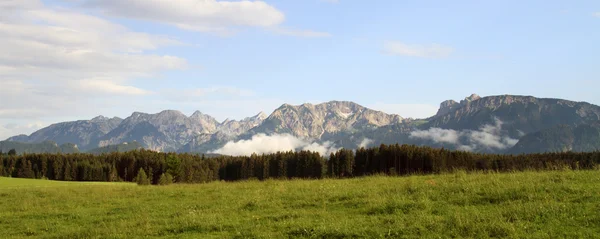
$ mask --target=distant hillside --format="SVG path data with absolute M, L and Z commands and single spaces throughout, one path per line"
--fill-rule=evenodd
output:
M 76 144 L 83 150 L 95 147 L 91 144 L 99 138 L 116 128 L 123 120 L 119 118 L 110 118 L 99 116 L 90 120 L 82 120 L 70 122 L 64 122 L 55 124 L 39 130 L 29 136 L 21 135 L 9 138 L 8 141 L 22 142 L 27 143 L 40 143 L 46 141 L 52 141 L 61 144 L 69 143 Z
M 507 152 L 513 154 L 547 152 L 565 152 L 569 151 L 578 152 L 588 152 L 600 150 L 600 121 L 590 124 L 584 124 L 576 126 L 560 125 L 523 136 L 515 146 Z
M 132 151 L 145 148 L 141 144 L 135 141 L 131 142 L 122 143 L 117 145 L 110 145 L 93 149 L 92 150 L 88 150 L 87 153 L 95 154 L 99 154 L 115 152 L 125 152 Z
M 59 145 L 55 142 L 51 141 L 45 141 L 41 143 L 27 143 L 7 141 L 0 141 L 0 151 L 4 152 L 6 153 L 12 149 L 16 150 L 17 154 L 32 153 L 77 153 L 80 151 L 76 145 L 68 143 L 67 144 Z

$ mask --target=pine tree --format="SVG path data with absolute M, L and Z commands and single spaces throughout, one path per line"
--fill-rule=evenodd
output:
M 168 184 L 172 184 L 174 179 L 174 178 L 171 174 L 167 173 L 165 175 L 166 181 Z
M 161 185 L 167 185 L 172 184 L 173 177 L 168 173 L 165 173 L 160 176 L 158 184 Z
M 111 182 L 115 182 L 119 181 L 118 171 L 117 170 L 115 166 L 113 164 L 111 168 L 110 168 L 108 180 Z
M 144 168 L 140 168 L 140 169 L 136 177 L 136 181 L 138 185 L 150 185 L 151 182 L 146 173 L 143 169 Z

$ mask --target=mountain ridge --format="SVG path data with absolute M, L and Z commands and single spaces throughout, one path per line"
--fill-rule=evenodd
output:
M 283 104 L 268 115 L 263 112 L 238 120 L 226 119 L 220 122 L 210 115 L 197 111 L 188 116 L 177 110 L 164 110 L 153 114 L 134 112 L 124 119 L 100 116 L 87 120 L 57 123 L 35 132 L 29 136 L 21 135 L 10 137 L 10 141 L 27 141 L 31 143 L 41 140 L 71 140 L 84 150 L 136 141 L 145 148 L 160 151 L 197 152 L 208 152 L 222 146 L 228 142 L 251 139 L 256 135 L 288 134 L 294 137 L 315 142 L 331 142 L 335 145 L 351 148 L 370 142 L 375 145 L 382 143 L 388 144 L 399 143 L 427 145 L 460 149 L 469 148 L 456 142 L 437 142 L 440 138 L 434 133 L 448 133 L 472 137 L 494 137 L 510 139 L 518 139 L 525 135 L 553 128 L 557 125 L 577 126 L 600 120 L 600 107 L 589 103 L 552 98 L 537 98 L 532 96 L 512 95 L 480 96 L 474 93 L 460 101 L 448 100 L 442 102 L 437 113 L 429 118 L 421 119 L 412 119 L 371 109 L 350 101 L 329 101 L 317 104 L 306 103 L 298 105 Z M 418 138 L 413 136 L 416 131 L 428 138 Z M 503 153 L 503 151 L 485 150 L 481 152 Z M 483 138 L 473 140 L 490 140 Z

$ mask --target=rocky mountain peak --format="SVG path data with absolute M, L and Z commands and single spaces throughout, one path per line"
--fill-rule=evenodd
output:
M 469 95 L 471 96 L 466 97 L 462 100 L 459 103 L 453 100 L 447 100 L 442 102 L 438 111 L 435 116 L 440 116 L 448 113 L 456 109 L 473 101 L 481 99 L 480 95 L 474 94 Z
M 122 120 L 121 118 L 117 117 L 110 118 L 100 115 L 90 120 L 90 122 L 95 123 L 103 123 L 108 122 L 113 124 L 117 124 L 121 122 Z
M 440 105 L 440 107 L 437 113 L 436 112 L 436 116 L 443 115 L 451 111 L 459 106 L 459 103 L 453 100 L 445 100 L 447 101 L 443 101 Z
M 261 111 L 257 115 L 247 118 L 248 119 L 252 121 L 261 121 L 265 120 L 268 116 L 268 115 Z
M 109 119 L 109 118 L 101 115 L 96 117 L 90 120 L 93 122 L 97 122 L 108 121 Z
M 157 116 L 160 117 L 170 117 L 168 118 L 177 117 L 182 117 L 182 116 L 187 118 L 181 111 L 173 110 L 166 110 L 159 112 Z
M 461 104 L 464 104 L 477 100 L 482 98 L 478 95 L 476 94 L 471 94 L 471 95 L 467 97 L 463 100 L 462 99 Z
M 129 119 L 134 118 L 134 119 L 142 116 L 148 115 L 148 114 L 141 112 L 136 112 L 138 111 L 134 112 L 133 112 L 131 116 L 127 118 Z
M 203 113 L 199 111 L 195 111 L 190 117 L 190 119 L 194 120 L 198 120 L 202 122 L 204 124 L 213 124 L 217 125 L 219 124 L 218 121 L 211 116 Z
M 235 120 L 230 120 L 229 118 L 222 122 L 218 127 L 216 133 L 212 134 L 210 137 L 222 139 L 225 138 L 230 139 L 228 138 L 234 137 L 246 132 L 251 129 L 261 124 L 268 117 L 263 111 L 254 116 L 245 118 L 239 121 Z M 198 141 L 204 141 L 209 139 L 208 136 L 199 136 L 204 139 Z
M 201 117 L 205 115 L 206 114 L 204 114 L 200 111 L 198 110 L 194 112 L 190 117 L 195 118 Z

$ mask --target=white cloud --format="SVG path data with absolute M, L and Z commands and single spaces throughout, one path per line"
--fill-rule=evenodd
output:
M 454 51 L 452 47 L 445 46 L 437 44 L 423 45 L 412 45 L 397 41 L 389 41 L 384 43 L 383 52 L 387 54 L 396 55 L 415 57 L 426 58 L 445 58 L 450 56 Z
M 79 116 L 84 112 L 91 111 L 91 107 L 81 107 L 93 101 L 96 108 L 101 107 L 105 99 L 121 96 L 143 96 L 151 92 L 131 85 L 132 80 L 149 77 L 154 77 L 165 71 L 183 69 L 187 68 L 187 60 L 175 56 L 151 54 L 145 52 L 165 46 L 183 44 L 175 39 L 133 31 L 126 27 L 95 16 L 73 11 L 65 8 L 55 8 L 34 0 L 1 1 L 0 6 L 0 53 L 0 93 L 2 100 L 0 107 L 0 119 L 19 118 L 25 123 L 40 117 Z
M 2 0 L 4 1 L 0 1 L 0 9 L 8 11 L 8 10 L 17 9 L 27 9 L 39 7 L 42 4 L 37 0 Z
M 374 142 L 374 141 L 368 138 L 364 138 L 358 146 L 358 148 L 366 148 Z
M 300 149 L 313 152 L 317 152 L 321 155 L 326 157 L 330 155 L 330 153 L 338 151 L 341 148 L 336 148 L 334 144 L 331 141 L 327 141 L 321 144 L 316 142 L 315 142 L 305 145 Z M 303 141 L 304 143 L 307 141 Z
M 393 114 L 397 114 L 405 118 L 421 118 L 419 119 L 430 117 L 436 114 L 437 110 L 438 110 L 438 106 L 425 104 L 397 104 L 379 103 L 375 103 L 367 107 L 377 110 Z
M 333 36 L 329 33 L 325 32 L 321 32 L 309 30 L 300 30 L 294 29 L 282 28 L 278 27 L 280 28 L 272 28 L 271 31 L 277 34 L 291 36 L 297 37 L 316 38 L 321 38 L 330 37 Z
M 485 125 L 481 127 L 479 131 L 469 131 L 468 136 L 472 142 L 477 145 L 481 145 L 488 148 L 503 149 L 514 146 L 518 141 L 509 137 L 505 137 L 501 136 L 501 130 L 503 122 L 498 119 L 495 119 L 495 125 Z
M 188 64 L 185 59 L 174 56 L 147 53 L 165 46 L 184 45 L 179 40 L 168 37 L 133 31 L 124 26 L 93 15 L 87 14 L 79 10 L 45 5 L 39 0 L 1 0 L 0 5 L 0 91 L 1 98 L 0 111 L 0 125 L 19 121 L 19 126 L 9 128 L 2 127 L 0 136 L 12 136 L 7 134 L 31 133 L 31 125 L 41 121 L 64 119 L 76 119 L 99 114 L 103 108 L 109 114 L 122 109 L 123 105 L 129 105 L 152 92 L 135 86 L 134 80 L 149 80 L 141 78 L 155 78 L 164 71 L 186 69 Z
M 334 3 L 338 3 L 341 1 L 339 0 L 319 0 L 323 2 Z
M 592 14 L 594 15 L 592 16 L 600 18 L 600 12 L 596 12 Z
M 206 32 L 227 32 L 229 28 L 239 26 L 262 27 L 269 27 L 281 24 L 285 19 L 285 15 L 280 11 L 274 7 L 262 1 L 227 1 L 205 0 L 178 0 L 176 4 L 169 0 L 88 0 L 84 2 L 84 6 L 94 9 L 97 9 L 106 14 L 120 17 L 137 19 L 157 22 L 172 25 L 185 30 L 192 30 Z
M 263 154 L 275 153 L 279 151 L 302 150 L 306 150 L 318 152 L 322 155 L 327 155 L 338 150 L 331 142 L 325 142 L 321 144 L 315 142 L 311 142 L 288 134 L 269 135 L 263 134 L 258 134 L 253 136 L 251 140 L 230 141 L 221 148 L 213 151 L 210 153 L 238 156 L 246 155 L 247 156 L 253 153 L 259 154 Z
M 427 130 L 419 130 L 411 132 L 410 137 L 416 138 L 427 139 L 431 140 L 437 143 L 442 143 L 459 144 L 459 138 L 464 134 L 455 130 L 449 129 L 431 128 Z
M 151 92 L 146 90 L 131 86 L 119 85 L 114 83 L 109 80 L 97 79 L 84 79 L 77 82 L 79 87 L 77 88 L 92 92 L 105 93 L 113 95 L 144 95 L 151 94 Z
M 314 38 L 331 37 L 330 33 L 317 31 L 285 28 L 280 26 L 285 20 L 285 14 L 273 6 L 261 1 L 227 1 L 205 0 L 178 0 L 176 4 L 169 0 L 84 0 L 83 6 L 108 15 L 154 22 L 170 25 L 183 30 L 210 33 L 221 36 L 230 36 L 239 31 L 241 27 L 254 27 L 263 28 L 277 34 L 298 37 Z M 325 0 L 334 3 L 338 0 Z
M 436 143 L 450 144 L 455 145 L 459 150 L 472 151 L 476 150 L 478 148 L 485 148 L 495 150 L 502 150 L 514 146 L 519 140 L 508 137 L 502 131 L 503 122 L 496 118 L 493 125 L 489 124 L 484 125 L 478 130 L 467 130 L 459 131 L 450 129 L 432 128 L 425 130 L 420 130 L 411 132 L 410 137 L 415 138 L 430 140 Z

